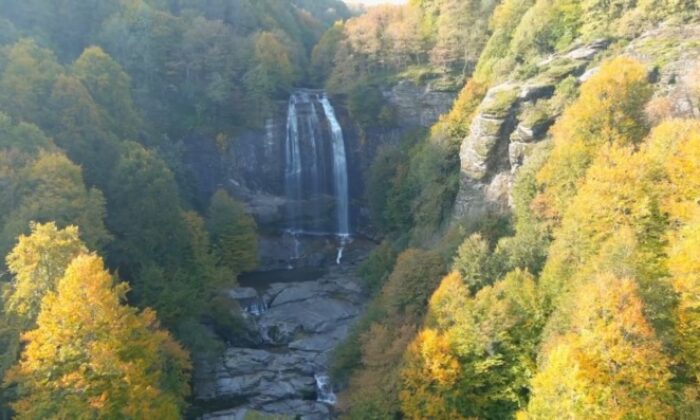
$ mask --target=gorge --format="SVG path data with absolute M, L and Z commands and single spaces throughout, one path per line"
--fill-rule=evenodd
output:
M 348 331 L 367 299 L 354 272 L 369 250 L 366 240 L 361 239 L 352 244 L 349 217 L 348 175 L 345 139 L 334 108 L 324 91 L 301 89 L 290 94 L 286 119 L 286 136 L 276 140 L 284 143 L 284 196 L 287 204 L 283 231 L 278 233 L 280 239 L 291 238 L 286 270 L 251 273 L 240 279 L 241 287 L 229 291 L 229 297 L 238 303 L 246 315 L 246 326 L 251 348 L 234 342 L 218 361 L 201 361 L 196 373 L 195 390 L 197 399 L 207 406 L 212 405 L 224 409 L 203 415 L 204 419 L 235 419 L 253 409 L 311 420 L 328 418 L 336 399 L 328 372 L 329 357 L 335 346 L 347 337 Z M 315 267 L 304 267 L 303 255 L 311 244 L 329 240 L 336 243 L 337 252 L 332 266 L 327 262 Z
M 358 140 L 358 129 L 342 107 L 339 111 L 324 91 L 312 89 L 295 89 L 277 117 L 268 121 L 265 130 L 244 135 L 234 142 L 234 153 L 244 154 L 244 159 L 228 161 L 229 168 L 223 172 L 238 174 L 235 183 L 228 183 L 233 194 L 239 194 L 252 208 L 265 235 L 261 242 L 262 270 L 244 275 L 240 280 L 240 287 L 227 291 L 229 298 L 239 303 L 246 315 L 246 343 L 231 343 L 220 360 L 202 363 L 195 373 L 195 393 L 199 405 L 210 408 L 204 418 L 219 419 L 237 418 L 252 410 L 320 420 L 330 418 L 335 398 L 328 373 L 330 358 L 336 346 L 346 338 L 351 327 L 364 310 L 370 296 L 356 272 L 376 244 L 361 233 L 352 233 L 350 220 L 355 219 L 362 226 L 361 210 L 350 205 L 353 188 L 355 200 L 361 195 L 362 181 L 350 188 L 349 176 L 361 174 L 376 147 L 397 140 L 400 132 L 428 126 L 434 123 L 440 109 L 446 110 L 453 95 L 448 92 L 436 92 L 424 87 L 403 85 L 385 92 L 386 98 L 402 113 L 397 127 L 373 131 L 363 146 Z M 266 168 L 278 165 L 285 170 L 276 173 L 278 178 L 259 184 L 267 175 Z M 343 116 L 345 127 L 341 126 L 339 115 Z M 242 172 L 238 162 L 247 168 Z M 256 145 L 247 142 L 247 135 Z M 275 209 L 269 212 L 270 202 Z
M 700 0 L 413 0 L 373 7 L 350 6 L 341 0 L 0 0 L 0 419 L 84 418 L 193 420 L 474 419 L 698 418 L 700 411 L 700 135 Z

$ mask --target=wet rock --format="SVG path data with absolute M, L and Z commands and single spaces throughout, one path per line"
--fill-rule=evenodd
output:
M 243 408 L 239 409 L 225 410 L 207 414 L 202 417 L 202 420 L 244 420 L 252 418 L 263 420 L 291 420 L 295 417 L 291 416 L 278 415 L 266 413 L 260 411 Z
M 213 413 L 207 418 L 216 419 L 236 418 L 245 409 L 253 409 L 268 413 L 284 413 L 307 419 L 330 419 L 329 405 L 317 401 L 318 386 L 317 379 L 327 372 L 330 352 L 345 338 L 367 299 L 354 275 L 354 266 L 335 266 L 325 275 L 316 280 L 301 282 L 284 282 L 272 283 L 259 297 L 270 305 L 266 312 L 254 318 L 255 326 L 265 341 L 265 348 L 245 348 L 229 347 L 218 361 L 199 360 L 195 375 L 195 395 L 198 400 L 215 401 L 220 405 L 230 400 L 235 409 Z M 256 290 L 242 287 L 230 291 L 229 296 L 234 299 L 249 299 L 259 294 Z M 327 391 L 332 393 L 332 388 L 326 383 Z
M 310 299 L 271 306 L 269 310 L 262 315 L 258 322 L 263 338 L 267 343 L 277 345 L 290 343 L 299 333 L 316 334 L 331 331 L 337 323 L 357 316 L 359 312 L 357 306 L 349 302 L 327 297 L 318 297 Z
M 322 353 L 333 349 L 347 336 L 349 328 L 349 323 L 343 323 L 326 334 L 320 335 L 312 335 L 301 338 L 294 341 L 289 344 L 289 348 L 302 351 Z
M 248 287 L 238 287 L 240 288 L 235 288 L 228 291 L 228 295 L 233 299 L 238 300 L 259 298 L 258 292 L 254 288 Z
M 315 401 L 301 400 L 285 400 L 265 405 L 261 407 L 264 411 L 274 413 L 295 413 L 299 416 L 301 420 L 326 420 L 330 419 L 330 410 L 327 405 Z

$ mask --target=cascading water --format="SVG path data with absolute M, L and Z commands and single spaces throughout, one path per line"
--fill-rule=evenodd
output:
M 331 104 L 326 95 L 322 95 L 321 102 L 325 115 L 331 127 L 334 174 L 334 186 L 337 203 L 336 211 L 338 228 L 337 232 L 339 236 L 349 236 L 349 202 L 348 179 L 346 154 L 344 138 L 342 129 L 336 117 L 335 112 Z
M 317 401 L 320 402 L 332 405 L 335 405 L 337 401 L 337 398 L 333 391 L 329 375 L 323 374 L 315 374 L 314 377 L 316 383 L 317 395 Z
M 337 263 L 341 261 L 344 249 L 350 241 L 348 168 L 345 141 L 342 128 L 339 123 L 334 108 L 325 93 L 315 90 L 298 90 L 291 95 L 288 106 L 287 123 L 287 134 L 285 146 L 285 191 L 287 199 L 288 234 L 293 238 L 293 258 L 299 258 L 300 254 L 298 236 L 304 234 L 334 233 L 339 239 L 340 243 L 336 259 Z M 333 201 L 335 213 L 331 223 L 326 214 L 327 204 L 330 197 Z M 332 166 L 332 180 L 328 176 Z M 330 141 L 330 148 L 325 144 Z M 318 110 L 322 110 L 322 118 Z
M 298 96 L 292 95 L 289 99 L 287 121 L 287 133 L 285 147 L 285 193 L 289 203 L 287 207 L 287 219 L 293 222 L 298 220 L 299 215 L 302 187 L 302 172 L 297 109 Z M 298 258 L 299 251 L 296 245 L 295 226 L 290 226 L 290 233 L 295 244 L 293 247 L 293 258 Z

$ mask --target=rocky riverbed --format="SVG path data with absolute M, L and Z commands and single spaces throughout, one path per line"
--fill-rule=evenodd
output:
M 245 311 L 247 320 L 260 345 L 245 347 L 228 347 L 220 359 L 214 362 L 200 362 L 195 377 L 195 395 L 197 400 L 224 409 L 205 415 L 203 419 L 243 419 L 249 410 L 286 415 L 307 420 L 331 419 L 335 397 L 327 372 L 330 353 L 347 335 L 350 327 L 360 314 L 367 299 L 356 276 L 357 267 L 366 255 L 369 245 L 356 242 L 347 252 L 341 264 L 303 273 L 299 282 L 290 272 L 259 273 L 251 280 L 241 282 L 246 286 L 230 290 L 228 295 L 238 302 Z

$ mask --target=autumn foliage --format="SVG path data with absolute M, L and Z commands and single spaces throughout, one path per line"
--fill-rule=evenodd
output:
M 7 374 L 7 382 L 18 384 L 20 398 L 13 406 L 19 418 L 40 418 L 137 417 L 178 418 L 188 392 L 187 375 L 190 366 L 187 354 L 166 332 L 160 329 L 154 313 L 150 310 L 139 311 L 123 304 L 128 287 L 123 283 L 115 283 L 113 276 L 105 270 L 102 260 L 94 255 L 80 255 L 73 260 L 60 280 L 56 290 L 48 292 L 42 300 L 42 309 L 37 320 L 37 328 L 26 333 L 23 338 L 26 344 L 20 363 Z

